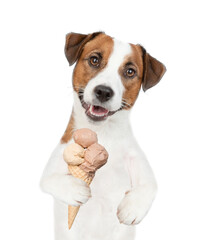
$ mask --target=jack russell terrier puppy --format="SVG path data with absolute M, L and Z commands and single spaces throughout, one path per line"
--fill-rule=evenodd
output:
M 55 221 L 55 240 L 61 240 L 133 240 L 135 236 L 135 227 L 146 215 L 154 200 L 157 189 L 156 182 L 151 168 L 133 135 L 129 121 L 130 111 L 135 102 L 141 88 L 145 91 L 158 83 L 166 70 L 165 66 L 146 52 L 142 46 L 121 42 L 101 32 L 97 32 L 88 35 L 73 33 L 66 34 L 65 55 L 70 65 L 76 63 L 73 73 L 74 102 L 73 109 L 69 122 L 60 142 L 54 151 L 44 171 L 41 181 L 41 187 L 43 191 L 50 194 L 54 197 Z M 90 187 L 83 181 L 69 174 L 67 164 L 63 158 L 63 152 L 66 146 L 72 142 L 73 131 L 82 128 L 88 128 L 96 132 L 98 136 L 99 143 L 105 147 L 109 154 L 108 163 L 98 171 Z M 67 224 L 68 205 L 82 206 L 70 231 Z

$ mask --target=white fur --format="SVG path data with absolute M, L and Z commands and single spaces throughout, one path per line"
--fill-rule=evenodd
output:
M 75 128 L 89 128 L 97 133 L 99 141 L 109 152 L 109 158 L 107 164 L 98 170 L 92 183 L 89 189 L 83 181 L 68 175 L 67 165 L 64 161 L 62 155 L 64 149 L 67 144 L 59 144 L 54 151 L 44 172 L 41 182 L 41 186 L 44 191 L 54 196 L 55 200 L 55 240 L 67 240 L 71 239 L 80 240 L 133 240 L 135 235 L 134 226 L 129 226 L 140 222 L 148 211 L 154 199 L 157 187 L 156 182 L 151 169 L 143 153 L 139 147 L 133 136 L 129 122 L 129 111 L 125 110 L 118 112 L 103 122 L 95 123 L 89 121 L 76 93 L 74 91 L 74 108 Z M 114 49 L 106 69 L 89 82 L 85 90 L 84 100 L 93 103 L 93 88 L 98 84 L 106 84 L 114 89 L 115 95 L 108 104 L 112 111 L 119 108 L 121 104 L 122 94 L 124 90 L 118 73 L 118 69 L 124 58 L 131 50 L 130 45 L 114 40 Z M 67 204 L 77 205 L 83 203 L 74 223 L 71 230 L 68 230 L 67 223 Z

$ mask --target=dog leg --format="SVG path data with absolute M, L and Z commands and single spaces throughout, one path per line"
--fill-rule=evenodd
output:
M 46 167 L 40 182 L 40 186 L 43 191 L 50 194 L 55 198 L 69 205 L 77 206 L 82 204 L 86 202 L 90 198 L 91 194 L 90 188 L 88 186 L 85 182 L 72 176 L 68 174 L 68 169 L 66 164 L 63 158 L 63 152 L 66 145 L 59 144 L 53 153 Z
M 124 197 L 118 207 L 117 215 L 120 222 L 127 225 L 131 225 L 138 224 L 145 216 L 149 210 L 155 197 L 157 190 L 157 186 L 152 170 L 147 161 L 145 156 L 137 145 L 137 143 L 133 144 L 131 150 L 127 159 L 127 163 L 128 163 L 127 167 L 129 174 L 132 188 L 126 192 Z

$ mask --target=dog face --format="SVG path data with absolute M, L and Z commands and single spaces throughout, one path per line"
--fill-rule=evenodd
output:
M 139 45 L 130 44 L 121 42 L 101 32 L 98 32 L 87 35 L 71 33 L 66 36 L 65 54 L 70 65 L 77 62 L 73 73 L 73 88 L 77 93 L 87 116 L 90 120 L 97 121 L 103 121 L 112 115 L 122 110 L 128 110 L 133 106 L 142 85 L 144 92 L 158 83 L 166 70 L 163 64 L 148 54 L 144 48 Z

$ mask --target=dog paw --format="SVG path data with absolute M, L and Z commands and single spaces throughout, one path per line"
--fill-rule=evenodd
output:
M 82 180 L 68 175 L 70 178 L 67 184 L 67 185 L 64 186 L 65 189 L 67 189 L 67 194 L 65 194 L 64 198 L 64 202 L 65 202 L 69 205 L 71 205 L 76 206 L 81 205 L 87 202 L 91 196 L 91 191 L 89 186 Z
M 91 191 L 88 185 L 82 180 L 74 177 L 70 175 L 53 175 L 42 181 L 41 186 L 42 190 L 50 194 L 55 198 L 63 202 L 68 205 L 77 206 L 81 205 L 87 202 L 88 200 L 91 196 Z
M 151 185 L 149 189 L 147 185 L 146 187 L 141 186 L 133 189 L 127 192 L 126 192 L 125 196 L 119 205 L 117 211 L 117 216 L 121 224 L 122 223 L 128 225 L 132 225 L 140 223 L 141 221 L 146 215 L 151 206 L 155 196 L 156 191 L 156 187 L 152 188 L 152 186 Z

